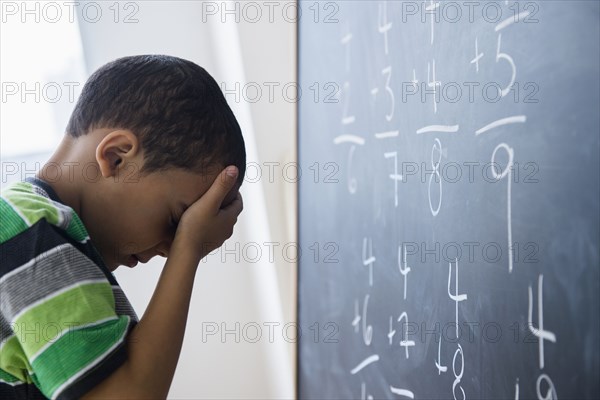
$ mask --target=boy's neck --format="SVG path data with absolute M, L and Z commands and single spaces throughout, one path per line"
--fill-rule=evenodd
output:
M 77 167 L 82 163 L 78 161 L 68 161 L 73 159 L 71 150 L 73 150 L 72 141 L 65 136 L 61 143 L 52 156 L 36 174 L 35 177 L 45 182 L 50 186 L 62 203 L 72 208 L 81 217 L 81 197 L 79 191 L 80 185 L 79 178 L 81 170 Z

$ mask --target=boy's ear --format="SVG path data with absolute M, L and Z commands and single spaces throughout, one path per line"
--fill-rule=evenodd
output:
M 139 144 L 137 137 L 130 130 L 117 130 L 109 133 L 103 138 L 97 146 L 95 155 L 102 177 L 107 178 L 116 175 L 119 169 L 128 163 L 135 162 L 137 159 Z

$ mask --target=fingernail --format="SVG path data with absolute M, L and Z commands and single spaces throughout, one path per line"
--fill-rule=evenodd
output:
M 238 172 L 237 167 L 233 166 L 231 166 L 226 169 L 226 174 L 230 177 L 234 178 L 237 177 Z

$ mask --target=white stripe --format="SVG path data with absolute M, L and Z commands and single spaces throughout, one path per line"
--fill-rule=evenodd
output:
M 87 236 L 82 240 L 80 241 L 74 240 L 77 241 L 79 243 L 84 244 L 89 240 L 91 239 L 89 238 L 91 237 Z M 65 229 L 66 231 L 66 228 Z
M 49 198 L 49 202 L 52 206 L 56 208 L 58 216 L 57 226 L 58 226 L 66 230 L 67 226 L 64 226 L 65 219 L 64 215 L 65 211 L 63 207 L 59 207 L 58 204 L 60 204 Z
M 66 206 L 51 199 L 52 205 L 56 207 L 59 216 L 59 220 L 57 225 L 64 230 L 67 231 L 69 225 L 75 217 L 76 213 L 70 206 Z M 90 239 L 89 235 L 85 235 L 87 236 L 82 240 L 76 240 L 72 237 L 70 238 L 74 240 L 79 243 L 85 244 Z
M 29 306 L 22 310 L 17 314 L 13 317 L 11 323 L 15 323 L 18 319 L 21 316 L 33 308 L 41 304 L 70 290 L 77 287 L 89 284 L 98 283 L 107 283 L 106 278 L 101 279 L 92 279 L 84 280 L 80 281 L 54 292 L 49 295 L 42 298 L 33 303 Z
M 2 197 L 6 202 L 13 210 L 14 212 L 20 216 L 23 221 L 27 226 L 31 226 L 31 224 L 29 221 L 14 204 L 10 201 L 8 197 L 2 196 Z
M 51 199 L 50 200 L 57 209 L 59 214 L 59 221 L 58 225 L 65 230 L 67 230 L 68 226 L 73 219 L 73 214 L 75 214 L 74 209 L 68 206 L 62 204 Z
M 47 251 L 36 256 L 21 266 L 6 274 L 0 278 L 0 285 L 4 282 L 10 277 L 18 273 L 35 264 L 40 258 L 48 256 L 63 250 L 68 247 L 75 247 L 70 244 L 66 243 L 65 244 L 61 244 Z
M 102 324 L 102 323 L 113 320 L 117 320 L 120 318 L 117 316 L 108 317 L 85 325 L 78 326 L 74 328 L 67 327 L 58 335 L 49 342 L 45 344 L 42 348 L 39 349 L 37 353 L 32 356 L 29 361 L 31 365 L 38 356 L 62 337 L 66 335 L 67 333 L 72 332 L 91 327 Z
M 74 375 L 60 386 L 56 389 L 51 398 L 56 399 L 66 387 L 76 380 L 81 376 L 101 362 L 105 357 L 109 354 L 121 343 L 122 343 L 128 331 L 128 328 L 126 328 L 123 333 L 120 339 L 104 353 L 94 361 Z M 127 315 L 128 325 L 131 320 Z
M 14 387 L 20 385 L 25 384 L 25 382 L 20 381 L 12 382 L 8 382 L 0 378 L 0 383 L 3 383 Z

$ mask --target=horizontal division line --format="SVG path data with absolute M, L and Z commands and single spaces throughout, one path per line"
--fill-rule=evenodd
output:
M 459 125 L 430 125 L 419 129 L 415 132 L 418 134 L 434 132 L 449 133 L 454 133 L 458 131 L 459 129 Z
M 412 391 L 404 389 L 398 388 L 396 388 L 392 386 L 390 386 L 390 389 L 392 393 L 405 397 L 412 399 L 414 399 L 414 394 Z
M 334 138 L 333 142 L 335 143 L 333 144 L 349 143 L 353 143 L 361 145 L 365 145 L 365 139 L 359 136 L 355 135 L 343 134 L 345 135 L 340 135 Z
M 379 355 L 378 357 L 377 353 L 366 358 L 353 369 L 350 371 L 353 376 L 355 374 L 370 364 L 379 360 Z
M 396 137 L 399 135 L 399 131 L 397 130 L 393 130 L 395 131 L 390 131 L 375 133 L 374 136 L 379 139 L 394 137 Z
M 522 123 L 526 122 L 527 118 L 525 115 L 519 115 L 517 116 L 513 116 L 500 119 L 493 122 L 483 127 L 475 132 L 477 136 L 478 135 L 500 126 L 517 123 Z

